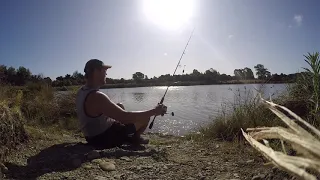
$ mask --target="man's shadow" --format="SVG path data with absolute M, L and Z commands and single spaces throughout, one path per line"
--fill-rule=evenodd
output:
M 27 161 L 27 165 L 25 166 L 17 165 L 13 163 L 6 162 L 5 165 L 8 169 L 6 176 L 7 178 L 20 179 L 34 179 L 47 173 L 54 172 L 64 172 L 73 170 L 80 167 L 82 163 L 92 161 L 86 157 L 86 154 L 96 149 L 86 144 L 80 143 L 63 143 L 61 144 L 57 144 L 42 150 L 42 151 L 34 156 L 30 157 Z M 149 156 L 155 153 L 155 151 L 151 149 L 143 150 L 132 149 L 132 147 L 128 146 L 124 146 L 120 148 L 102 149 L 98 149 L 100 153 L 100 158 L 106 157 L 108 158 L 113 157 L 118 158 L 122 156 Z M 82 162 L 77 165 L 73 164 L 75 158 Z

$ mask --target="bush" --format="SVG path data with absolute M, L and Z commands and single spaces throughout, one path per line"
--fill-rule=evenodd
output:
M 272 124 L 279 124 L 279 122 L 273 120 L 275 116 L 265 108 L 261 105 L 257 94 L 250 90 L 245 89 L 244 93 L 239 91 L 241 90 L 237 90 L 237 94 L 235 94 L 234 101 L 225 103 L 217 117 L 213 118 L 211 123 L 204 128 L 200 128 L 200 135 L 196 138 L 213 139 L 231 141 L 235 140 L 235 138 L 239 138 L 241 132 L 241 128 L 245 129 L 249 127 L 255 127 L 264 126 Z
M 288 92 L 289 90 L 289 99 L 292 100 L 301 102 L 308 108 L 308 112 L 307 115 L 301 117 L 306 118 L 306 121 L 316 126 L 316 127 L 320 127 L 319 113 L 320 111 L 320 65 L 319 54 L 317 51 L 316 53 L 305 55 L 305 61 L 309 66 L 309 68 L 303 68 L 307 71 L 301 73 L 298 77 L 296 83 L 289 87 Z M 297 115 L 301 116 L 300 114 Z
M 63 121 L 77 117 L 76 116 L 75 101 L 75 97 L 76 91 L 66 92 L 62 95 L 56 94 L 52 87 L 43 84 L 40 88 L 33 88 L 27 87 L 23 95 L 23 99 L 22 110 L 27 119 L 29 124 L 46 126 L 56 124 L 56 125 Z
M 6 100 L 2 100 L 0 103 L 0 161 L 3 161 L 7 154 L 11 152 L 11 150 L 16 148 L 19 144 L 27 141 L 28 137 L 26 132 L 24 128 L 24 125 L 25 121 L 21 112 L 18 106 L 15 106 L 11 108 L 10 109 Z
M 200 139 L 216 139 L 232 141 L 237 137 L 241 137 L 241 128 L 243 129 L 268 126 L 281 126 L 284 124 L 276 120 L 274 114 L 263 106 L 260 102 L 260 98 L 251 91 L 246 90 L 243 94 L 238 90 L 238 94 L 235 94 L 234 102 L 227 102 L 217 117 L 213 118 L 211 124 L 204 128 L 200 128 L 200 133 L 197 135 L 190 135 L 189 137 Z M 312 54 L 308 53 L 305 60 L 311 68 L 304 68 L 306 72 L 301 73 L 294 84 L 288 86 L 287 93 L 280 95 L 277 99 L 273 99 L 274 102 L 284 106 L 303 118 L 308 122 L 316 127 L 320 127 L 320 119 L 319 115 L 320 109 L 320 66 L 319 53 Z

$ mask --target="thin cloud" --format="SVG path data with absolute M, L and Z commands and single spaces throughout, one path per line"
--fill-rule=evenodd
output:
M 297 25 L 300 26 L 301 25 L 303 20 L 303 16 L 301 15 L 295 15 L 294 18 L 293 18 Z
M 233 35 L 229 35 L 228 38 L 229 39 L 233 38 L 235 36 Z

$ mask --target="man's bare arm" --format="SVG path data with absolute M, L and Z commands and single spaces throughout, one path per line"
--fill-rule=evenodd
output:
M 132 123 L 137 119 L 142 119 L 149 118 L 152 116 L 156 115 L 156 109 L 154 109 L 143 111 L 127 111 L 121 108 L 116 104 L 109 99 L 106 95 L 100 92 L 95 92 L 97 93 L 92 94 L 93 96 L 94 103 L 96 107 L 95 107 L 99 113 L 102 113 L 107 116 L 123 123 Z

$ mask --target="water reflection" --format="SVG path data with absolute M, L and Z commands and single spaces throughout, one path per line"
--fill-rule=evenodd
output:
M 167 133 L 177 135 L 183 135 L 188 132 L 195 130 L 200 126 L 205 126 L 208 122 L 212 121 L 212 117 L 216 116 L 227 110 L 232 110 L 234 103 L 240 100 L 246 100 L 242 98 L 251 99 L 248 97 L 255 97 L 258 93 L 255 89 L 262 89 L 266 97 L 272 96 L 273 98 L 285 89 L 285 85 L 281 84 L 270 84 L 262 86 L 257 84 L 250 85 L 246 84 L 242 85 L 214 85 L 188 86 L 180 87 L 176 86 L 170 87 L 165 98 L 164 102 L 168 107 L 168 112 L 174 112 L 176 116 L 166 115 L 162 117 L 158 116 L 152 129 L 147 131 L 162 133 Z M 154 107 L 161 99 L 167 87 L 165 86 L 159 87 L 150 87 L 128 88 L 101 90 L 111 95 L 113 100 L 122 102 L 127 110 L 148 110 Z
M 141 101 L 142 103 L 145 98 L 146 94 L 147 93 L 139 92 L 133 92 L 135 93 L 131 93 L 133 94 L 133 98 L 135 101 L 136 102 L 140 103 Z

